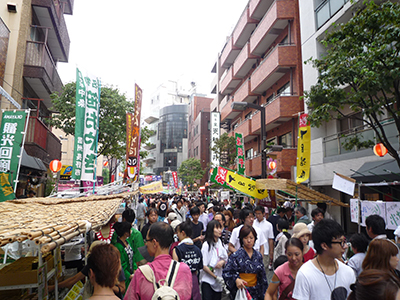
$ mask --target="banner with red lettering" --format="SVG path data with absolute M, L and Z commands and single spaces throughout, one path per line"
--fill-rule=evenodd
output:
M 128 176 L 131 178 L 135 178 L 134 181 L 136 181 L 138 177 L 139 171 L 139 161 L 140 139 L 140 119 L 141 111 L 142 95 L 142 91 L 136 83 L 135 85 L 135 110 L 133 114 L 127 113 L 126 119 L 127 125 L 127 139 L 126 146 L 127 144 L 126 153 L 126 163 L 128 171 Z
M 245 157 L 244 152 L 243 137 L 241 133 L 235 133 L 236 148 L 237 158 L 237 173 L 243 175 L 245 174 Z

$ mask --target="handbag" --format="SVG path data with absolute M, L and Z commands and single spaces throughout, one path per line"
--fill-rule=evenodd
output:
M 235 299 L 236 300 L 252 300 L 252 298 L 250 294 L 246 288 L 241 288 L 243 289 L 239 289 L 236 294 Z

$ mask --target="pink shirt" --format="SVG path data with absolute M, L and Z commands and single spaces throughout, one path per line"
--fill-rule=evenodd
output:
M 151 300 L 154 293 L 154 288 L 153 283 L 147 280 L 139 269 L 137 269 L 134 274 L 124 298 L 129 300 L 130 299 Z M 190 269 L 185 263 L 180 263 L 177 276 L 173 287 L 177 292 L 181 300 L 191 300 L 192 284 L 192 280 L 188 280 L 192 278 L 192 275 Z M 162 279 L 165 279 L 167 275 L 171 260 L 171 256 L 163 254 L 156 257 L 153 262 L 147 264 L 152 268 L 155 275 L 157 282 Z
M 279 294 L 281 295 L 282 293 L 286 288 L 292 281 L 293 280 L 289 277 L 290 275 L 293 279 L 293 276 L 290 270 L 288 261 L 287 263 L 286 261 L 285 263 L 278 267 L 274 272 L 279 279 L 280 282 L 279 287 Z M 287 294 L 289 299 L 293 299 L 292 296 L 293 290 Z

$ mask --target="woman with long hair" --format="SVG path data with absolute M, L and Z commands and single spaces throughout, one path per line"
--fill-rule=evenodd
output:
M 235 226 L 235 223 L 233 219 L 233 215 L 231 211 L 229 210 L 224 210 L 223 213 L 225 217 L 226 222 L 225 224 L 228 231 L 232 232 Z
M 211 299 L 220 300 L 222 296 L 223 283 L 222 274 L 222 270 L 228 258 L 227 252 L 222 244 L 220 238 L 222 234 L 222 225 L 217 220 L 213 220 L 208 223 L 204 241 L 201 251 L 203 256 L 203 270 L 200 271 L 200 277 L 202 296 L 202 300 L 207 300 Z
M 399 260 L 397 256 L 399 251 L 396 245 L 392 242 L 388 240 L 384 239 L 375 239 L 370 242 L 367 253 L 362 264 L 363 270 L 376 269 L 382 270 L 390 272 L 399 277 L 399 273 L 396 269 Z
M 255 242 L 257 238 L 257 234 L 254 228 L 248 225 L 243 225 L 239 233 L 239 238 L 241 247 L 229 257 L 228 262 L 223 271 L 223 277 L 226 283 L 227 287 L 230 291 L 233 298 L 240 289 L 246 288 L 254 300 L 263 300 L 268 284 L 265 270 L 263 262 L 263 255 L 254 249 Z
M 285 255 L 285 245 L 287 241 L 291 238 L 291 236 L 288 232 L 289 227 L 289 223 L 286 219 L 280 218 L 277 223 L 277 229 L 279 233 L 276 237 L 275 242 L 275 246 L 274 250 L 273 261 L 275 261 L 279 256 L 284 255 Z
M 299 269 L 303 264 L 303 243 L 299 239 L 295 238 L 290 238 L 285 244 L 286 255 L 289 260 L 283 264 L 276 269 L 273 276 L 270 284 L 265 295 L 265 300 L 270 300 L 277 299 L 277 295 L 279 290 L 279 300 L 293 300 L 292 293 L 294 288 L 295 280 L 297 273 Z
M 369 300 L 373 299 L 388 300 L 396 300 L 400 299 L 400 281 L 393 273 L 382 270 L 374 269 L 363 270 L 359 276 L 355 284 L 351 284 L 351 292 L 347 300 Z

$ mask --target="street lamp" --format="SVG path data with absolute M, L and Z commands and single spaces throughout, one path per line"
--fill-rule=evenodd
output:
M 260 111 L 261 113 L 261 147 L 262 171 L 261 178 L 266 178 L 266 152 L 264 151 L 266 146 L 266 139 L 265 122 L 266 124 L 265 117 L 265 107 L 251 103 L 243 102 L 234 102 L 231 104 L 231 108 L 235 110 L 239 110 L 243 111 L 247 108 L 252 108 Z

